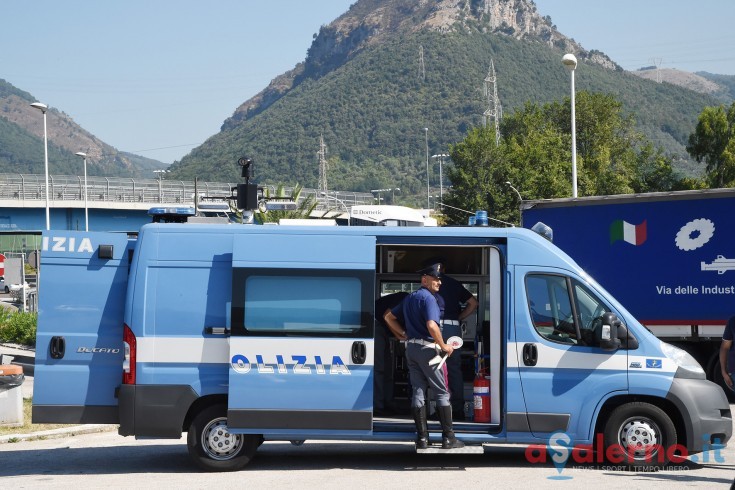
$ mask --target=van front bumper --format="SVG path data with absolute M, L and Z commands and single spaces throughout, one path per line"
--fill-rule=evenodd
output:
M 725 446 L 732 436 L 733 426 L 732 413 L 726 396 L 721 387 L 707 380 L 679 378 L 675 377 L 666 398 L 677 407 L 682 415 L 686 433 L 686 446 L 690 454 Z

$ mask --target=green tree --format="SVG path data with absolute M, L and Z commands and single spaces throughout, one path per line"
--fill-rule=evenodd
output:
M 735 102 L 727 110 L 724 105 L 713 107 L 706 107 L 700 115 L 694 132 L 689 137 L 687 148 L 688 153 L 699 162 L 706 162 L 707 180 L 712 187 L 730 187 L 735 186 Z
M 518 198 L 507 183 L 520 190 L 524 200 L 566 197 L 571 197 L 571 125 L 570 102 L 568 98 L 564 103 L 554 102 L 541 106 L 530 103 L 502 120 L 500 144 L 496 145 L 494 129 L 476 128 L 471 130 L 464 140 L 449 149 L 455 166 L 449 169 L 448 174 L 453 186 L 444 203 L 465 210 L 487 209 L 490 216 L 502 221 L 519 222 Z M 671 160 L 650 144 L 635 127 L 635 118 L 624 113 L 620 102 L 610 95 L 581 91 L 576 95 L 578 196 L 586 196 L 669 190 L 694 186 L 696 182 L 681 179 L 671 167 Z M 465 223 L 467 215 L 457 209 L 444 209 L 452 223 Z

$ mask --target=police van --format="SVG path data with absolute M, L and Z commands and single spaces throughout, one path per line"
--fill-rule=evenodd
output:
M 45 231 L 43 238 L 33 414 L 33 423 L 119 423 L 119 434 L 139 438 L 180 438 L 186 431 L 189 454 L 203 470 L 237 470 L 248 464 L 264 441 L 301 441 L 312 439 L 412 442 L 416 431 L 407 404 L 409 393 L 401 342 L 393 341 L 387 355 L 375 350 L 376 323 L 375 301 L 387 293 L 417 289 L 420 265 L 429 257 L 444 256 L 447 272 L 474 293 L 480 304 L 465 330 L 461 354 L 467 399 L 471 399 L 474 378 L 489 380 L 490 417 L 454 422 L 455 433 L 471 448 L 495 444 L 542 445 L 562 433 L 571 446 L 591 447 L 602 454 L 610 446 L 629 448 L 627 464 L 664 463 L 677 454 L 692 454 L 725 445 L 732 435 L 732 415 L 722 388 L 706 380 L 703 370 L 686 352 L 658 340 L 552 242 L 528 229 L 479 227 L 305 227 L 151 223 L 142 227 L 138 236 L 96 232 Z M 382 367 L 393 388 L 395 412 L 387 415 L 374 413 L 376 367 Z M 441 440 L 439 423 L 429 423 L 430 441 Z

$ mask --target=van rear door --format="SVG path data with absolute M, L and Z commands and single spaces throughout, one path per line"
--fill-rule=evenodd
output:
M 115 389 L 121 384 L 123 319 L 129 264 L 129 249 L 133 246 L 126 234 L 63 231 L 51 230 L 43 233 L 39 282 L 39 308 L 34 376 L 33 423 L 115 423 L 119 420 Z
M 301 433 L 368 434 L 372 431 L 373 373 L 373 324 L 375 265 L 375 237 L 343 236 L 294 230 L 286 234 L 243 234 L 234 237 L 228 416 L 228 426 L 231 432 L 297 434 Z

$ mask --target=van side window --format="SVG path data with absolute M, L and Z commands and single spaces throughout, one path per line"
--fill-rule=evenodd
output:
M 564 276 L 539 274 L 526 276 L 526 287 L 532 321 L 535 328 L 542 337 L 552 341 L 572 344 L 576 344 L 578 339 L 567 280 Z
M 372 274 L 361 271 L 347 271 L 300 269 L 235 269 L 233 277 L 233 302 L 232 321 L 233 335 L 290 335 L 352 337 L 372 337 L 372 293 Z
M 535 328 L 542 337 L 555 342 L 591 346 L 597 345 L 594 329 L 601 327 L 601 315 L 610 310 L 598 297 L 583 284 L 573 279 L 559 275 L 534 274 L 526 277 L 526 287 L 532 321 Z

